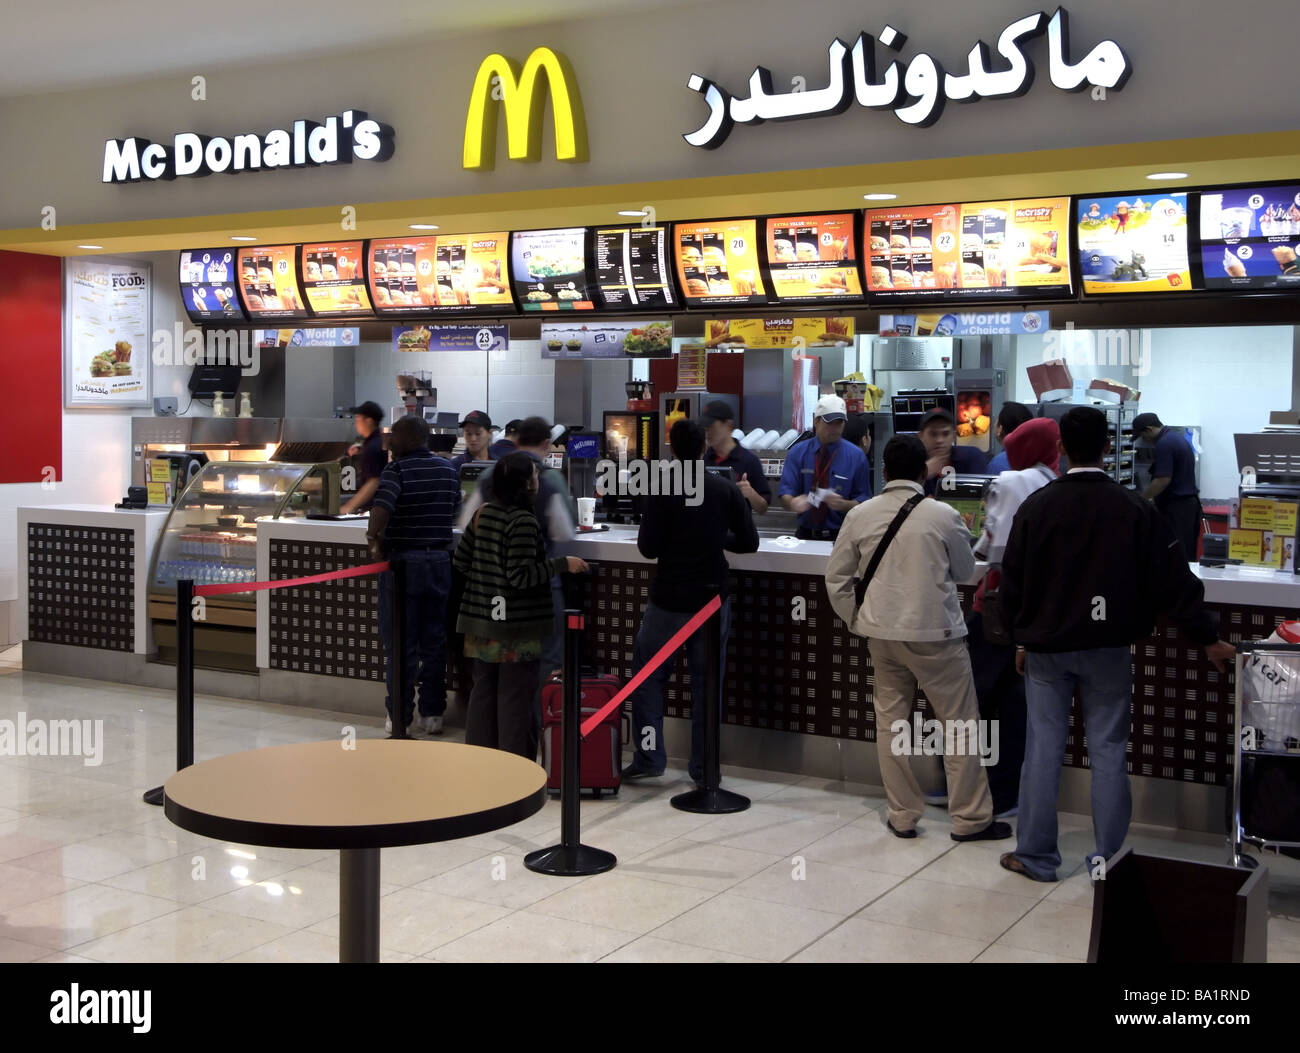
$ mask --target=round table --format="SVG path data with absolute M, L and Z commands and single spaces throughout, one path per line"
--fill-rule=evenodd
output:
M 411 740 L 339 740 L 270 747 L 226 755 L 190 766 L 170 777 L 164 787 L 166 817 L 185 830 L 213 838 L 258 846 L 340 850 L 340 961 L 379 961 L 379 886 L 380 849 L 456 839 L 504 828 L 540 811 L 547 797 L 545 771 L 534 762 L 510 753 L 468 745 Z

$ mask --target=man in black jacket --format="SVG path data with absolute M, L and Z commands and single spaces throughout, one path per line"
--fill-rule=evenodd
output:
M 722 595 L 720 661 L 724 669 L 731 610 L 727 590 L 728 565 L 723 550 L 746 553 L 758 551 L 759 541 L 749 503 L 734 482 L 702 470 L 706 435 L 698 422 L 686 418 L 675 423 L 670 432 L 670 446 L 683 471 L 680 477 L 698 486 L 698 493 L 651 497 L 646 501 L 638 536 L 638 548 L 644 557 L 658 561 L 649 599 L 635 643 L 633 669 L 639 671 L 715 595 Z M 667 759 L 663 741 L 663 690 L 676 662 L 670 658 L 660 665 L 632 695 L 635 754 L 622 777 L 634 779 L 663 775 Z M 692 746 L 688 772 L 698 785 L 704 777 L 703 734 L 706 711 L 703 702 L 706 669 L 705 636 L 702 626 L 686 642 L 692 694 Z
M 1062 417 L 1060 447 L 1072 467 L 1067 475 L 1034 492 L 1018 509 L 1003 560 L 1000 601 L 1003 617 L 1020 649 L 1016 663 L 1026 675 L 1028 721 L 1025 760 L 1022 770 L 1016 852 L 1001 856 L 1002 867 L 1039 881 L 1054 881 L 1061 859 L 1057 844 L 1057 797 L 1073 696 L 1078 688 L 1087 735 L 1096 855 L 1109 860 L 1123 846 L 1131 815 L 1131 791 L 1125 762 L 1132 703 L 1131 645 L 1150 634 L 1158 615 L 1167 614 L 1191 642 L 1201 646 L 1219 669 L 1236 653 L 1232 645 L 1218 640 L 1217 619 L 1204 609 L 1202 583 L 1190 570 L 1177 540 L 1155 507 L 1104 474 L 1099 465 L 1109 448 L 1107 417 L 1097 409 L 1076 406 Z

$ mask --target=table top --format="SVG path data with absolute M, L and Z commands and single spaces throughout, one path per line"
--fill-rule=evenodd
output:
M 434 743 L 426 741 L 358 739 L 346 750 L 340 740 L 284 745 L 236 753 L 201 762 L 172 775 L 165 784 L 165 814 L 175 824 L 194 833 L 240 843 L 272 847 L 354 849 L 393 847 L 449 840 L 488 832 L 517 823 L 540 810 L 546 799 L 546 774 L 536 763 L 503 751 L 454 743 Z

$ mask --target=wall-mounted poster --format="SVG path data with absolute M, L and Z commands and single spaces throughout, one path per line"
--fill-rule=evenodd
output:
M 64 405 L 71 408 L 118 408 L 151 406 L 151 321 L 152 265 L 100 257 L 92 259 L 68 259 L 64 272 Z

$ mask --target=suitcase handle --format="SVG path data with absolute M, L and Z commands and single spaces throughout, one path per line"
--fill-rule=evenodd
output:
M 1300 653 L 1300 644 L 1287 644 L 1258 640 L 1256 641 L 1244 641 L 1236 646 L 1237 654 L 1243 654 L 1257 651 L 1264 651 L 1286 653 Z

